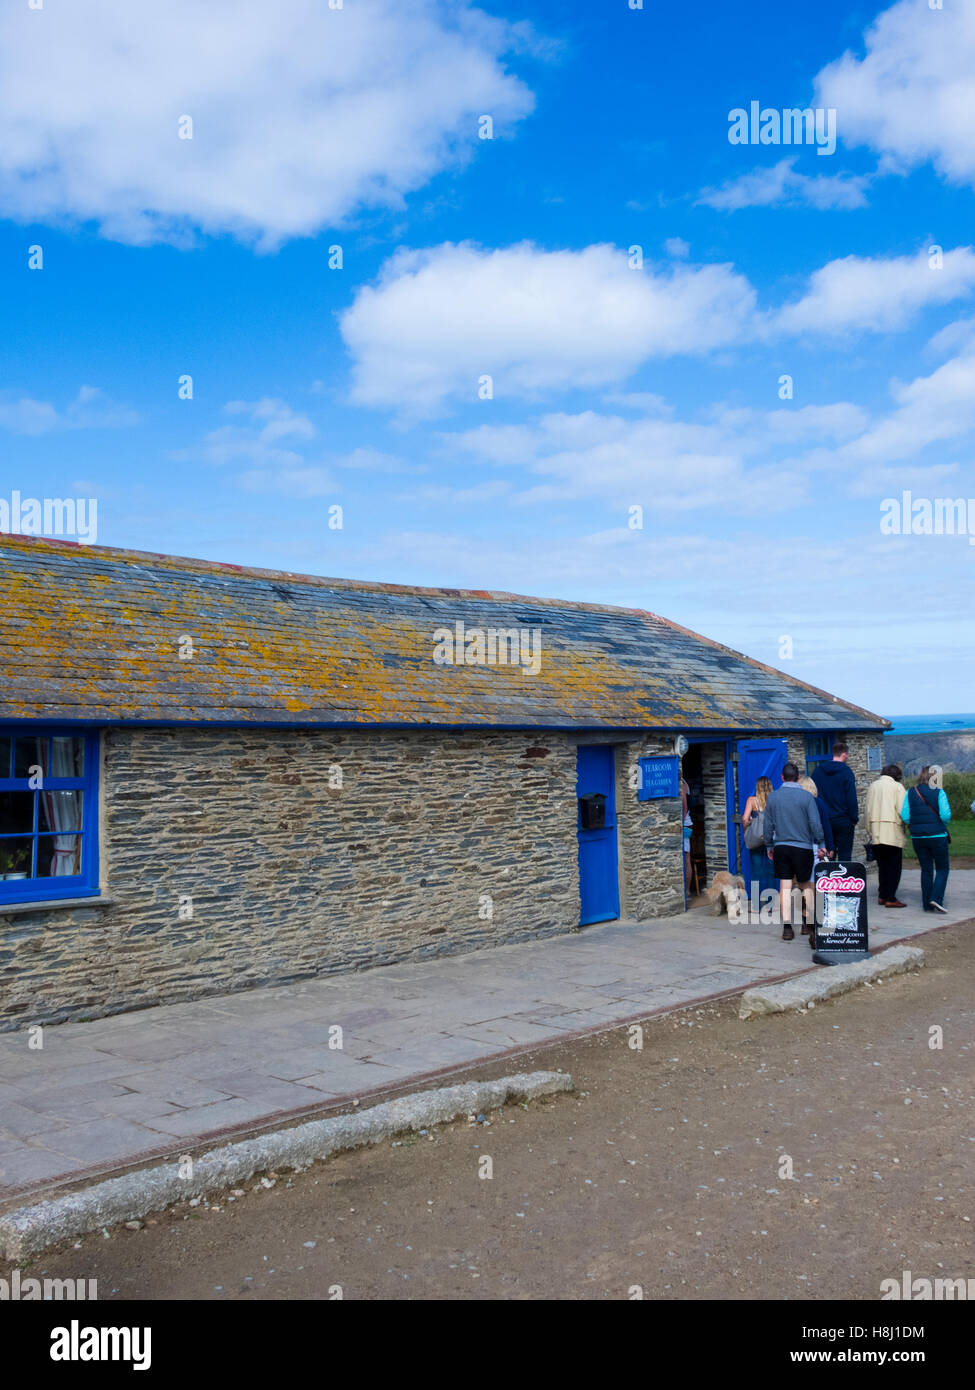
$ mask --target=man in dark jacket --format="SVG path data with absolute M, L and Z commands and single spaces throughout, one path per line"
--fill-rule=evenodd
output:
M 859 808 L 854 774 L 847 764 L 848 746 L 841 741 L 833 745 L 832 761 L 819 763 L 811 775 L 818 789 L 818 803 L 823 816 L 829 819 L 839 860 L 852 859 L 854 830 L 859 818 Z

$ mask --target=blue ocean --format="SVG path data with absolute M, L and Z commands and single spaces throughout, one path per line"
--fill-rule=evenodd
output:
M 975 729 L 975 713 L 963 714 L 890 716 L 893 726 L 890 733 L 903 735 L 914 734 L 925 734 L 960 730 Z

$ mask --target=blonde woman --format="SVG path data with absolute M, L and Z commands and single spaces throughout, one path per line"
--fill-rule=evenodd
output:
M 764 816 L 768 798 L 773 789 L 771 780 L 767 777 L 759 777 L 756 782 L 755 793 L 747 798 L 742 815 L 742 824 L 751 865 L 751 885 L 753 894 L 770 888 L 774 889 L 775 883 L 771 873 L 771 867 L 764 840 Z M 748 834 L 748 826 L 755 822 L 752 831 Z
M 825 812 L 824 808 L 819 808 L 824 837 L 823 843 L 815 846 L 816 859 L 830 858 L 834 857 L 835 849 L 835 844 L 829 819 Z M 814 780 L 809 775 L 799 778 L 799 785 L 814 797 L 818 797 L 818 788 Z

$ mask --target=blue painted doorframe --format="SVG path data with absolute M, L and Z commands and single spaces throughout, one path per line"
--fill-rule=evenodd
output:
M 601 792 L 605 797 L 605 828 L 597 830 L 583 829 L 577 802 L 577 827 L 580 899 L 580 925 L 617 919 L 619 915 L 618 861 L 615 798 L 615 748 L 611 745 L 584 745 L 577 748 L 577 798 Z

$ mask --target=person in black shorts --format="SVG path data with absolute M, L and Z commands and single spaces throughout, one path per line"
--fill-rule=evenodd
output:
M 793 883 L 797 884 L 802 893 L 807 921 L 814 921 L 814 902 L 812 876 L 817 846 L 824 842 L 823 829 L 816 798 L 798 784 L 799 770 L 795 763 L 787 762 L 782 771 L 782 785 L 771 793 L 767 801 L 764 828 L 767 854 L 772 861 L 774 874 L 780 881 L 780 906 L 783 940 L 792 941 L 795 935 L 792 925 L 792 901 Z

